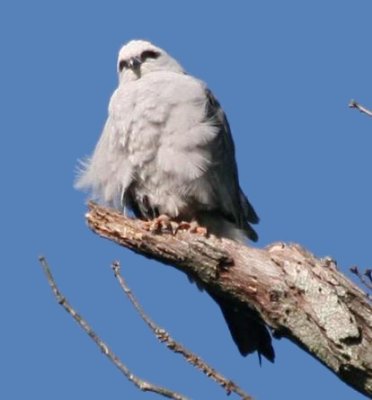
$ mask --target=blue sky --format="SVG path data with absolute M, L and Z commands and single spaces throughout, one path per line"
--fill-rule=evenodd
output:
M 91 152 L 104 125 L 109 98 L 117 83 L 115 68 L 117 53 L 122 44 L 133 38 L 145 38 L 166 49 L 192 74 L 206 81 L 222 104 L 229 118 L 235 142 L 241 184 L 261 218 L 259 247 L 278 240 L 300 243 L 319 256 L 333 256 L 346 274 L 350 265 L 371 266 L 372 195 L 371 182 L 372 119 L 346 107 L 351 97 L 372 108 L 371 67 L 372 4 L 369 0 L 349 1 L 344 0 L 301 2 L 296 1 L 196 2 L 163 2 L 9 1 L 0 3 L 2 145 L 0 151 L 2 230 L 0 297 L 2 312 L 1 340 L 2 344 L 0 397 L 6 399 L 34 398 L 43 399 L 158 398 L 154 395 L 140 393 L 106 360 L 64 311 L 55 303 L 37 262 L 38 254 L 47 255 L 60 286 L 67 297 L 136 374 L 184 393 L 194 399 L 226 398 L 218 387 L 196 372 L 155 340 L 120 292 L 109 268 L 113 260 L 121 260 L 125 277 L 147 312 L 176 338 L 236 381 L 257 399 L 362 399 L 360 395 L 287 340 L 274 341 L 278 361 L 273 366 L 265 361 L 260 369 L 256 355 L 243 359 L 233 344 L 218 308 L 205 294 L 201 293 L 179 272 L 134 254 L 92 234 L 84 224 L 85 196 L 72 188 L 76 160 Z

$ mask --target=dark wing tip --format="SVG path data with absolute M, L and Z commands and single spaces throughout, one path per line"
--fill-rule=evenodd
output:
M 257 242 L 259 237 L 258 236 L 258 235 L 254 229 L 248 224 L 247 234 L 249 239 L 254 242 Z
M 248 221 L 249 222 L 253 224 L 257 224 L 259 222 L 259 218 L 256 212 L 244 193 L 240 188 L 240 201 L 244 214 L 245 217 Z
M 258 224 L 260 220 L 254 209 L 249 202 L 250 209 L 249 207 L 248 220 L 248 221 L 253 224 Z

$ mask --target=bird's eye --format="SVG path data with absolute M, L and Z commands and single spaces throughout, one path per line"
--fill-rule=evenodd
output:
M 128 68 L 128 62 L 125 60 L 121 60 L 119 63 L 119 72 L 121 72 L 124 68 Z
M 160 55 L 160 53 L 156 51 L 152 50 L 145 50 L 147 51 L 143 51 L 141 55 L 141 62 L 144 62 L 145 60 L 150 58 L 155 59 L 159 57 Z

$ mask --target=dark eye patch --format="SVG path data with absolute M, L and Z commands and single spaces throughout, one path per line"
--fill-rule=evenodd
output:
M 145 60 L 150 58 L 155 59 L 159 57 L 160 55 L 160 53 L 156 51 L 152 50 L 146 50 L 142 52 L 141 57 L 141 62 L 144 62 Z
M 128 68 L 128 62 L 125 60 L 121 60 L 119 63 L 119 71 L 121 72 L 124 68 Z

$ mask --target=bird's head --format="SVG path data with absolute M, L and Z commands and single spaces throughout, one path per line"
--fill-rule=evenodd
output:
M 177 61 L 167 54 L 165 51 L 149 42 L 141 40 L 132 40 L 122 47 L 119 52 L 117 67 L 120 81 L 124 80 L 136 80 L 149 73 L 159 71 L 170 71 L 184 73 L 183 68 L 179 65 Z

